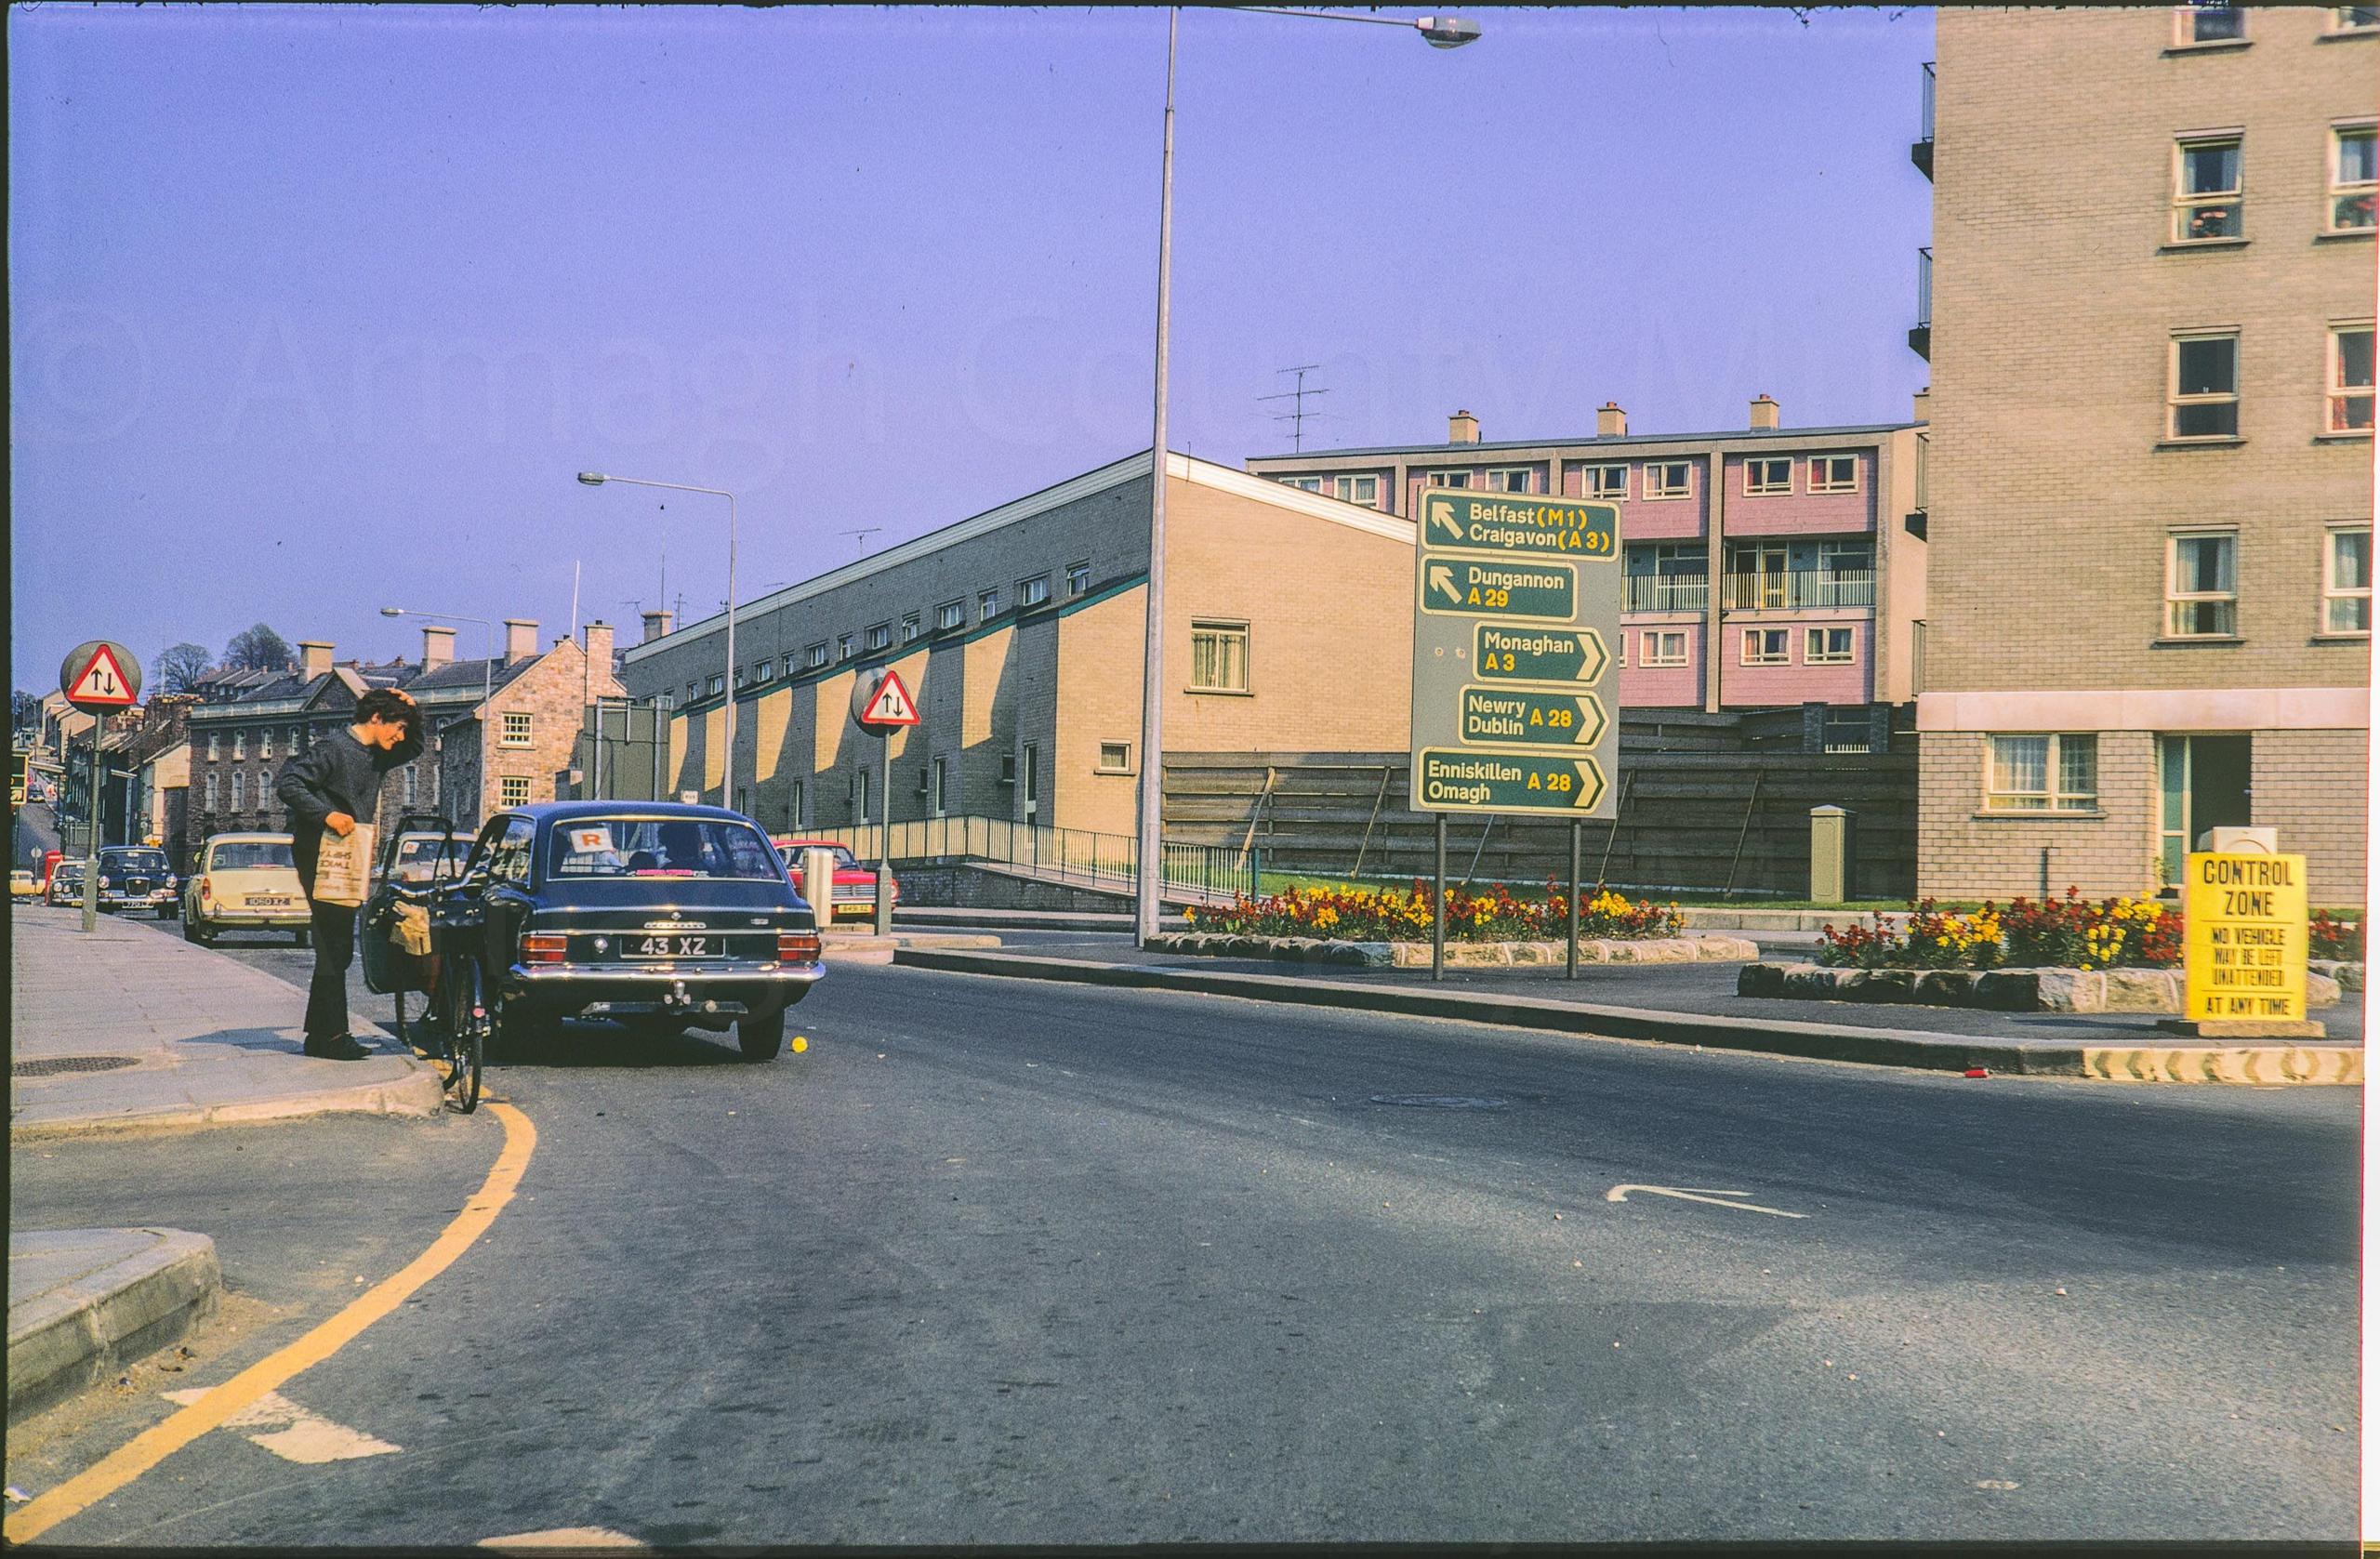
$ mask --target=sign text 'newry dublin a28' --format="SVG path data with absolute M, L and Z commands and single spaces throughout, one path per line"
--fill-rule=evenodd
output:
M 1608 646 L 1617 641 L 1622 586 L 1616 507 L 1462 489 L 1429 489 L 1421 494 L 1416 548 L 1411 804 L 1416 811 L 1535 813 L 1607 819 L 1615 816 L 1616 680 Z

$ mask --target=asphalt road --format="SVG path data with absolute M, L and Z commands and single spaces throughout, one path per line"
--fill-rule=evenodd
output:
M 220 1430 L 50 1535 L 62 1543 L 439 1544 L 591 1526 L 652 1542 L 1045 1543 L 1183 1539 L 2350 1539 L 2357 1507 L 2358 1096 L 2348 1090 L 2152 1089 L 2034 1079 L 1966 1079 L 1177 997 L 839 964 L 796 1020 L 808 1053 L 744 1065 L 726 1037 L 641 1045 L 594 1026 L 545 1039 L 490 1070 L 540 1132 L 521 1196 L 480 1243 L 411 1303 L 284 1389 L 301 1408 L 396 1449 L 308 1465 Z M 428 1124 L 346 1121 L 19 1154 L 10 1196 L 18 1228 L 154 1222 L 212 1232 L 253 1322 L 177 1378 L 205 1385 L 311 1324 L 425 1245 L 495 1157 L 499 1130 L 486 1114 Z M 11 1433 L 11 1467 L 71 1467 L 165 1413 L 147 1377 L 44 1444 Z M 262 948 L 234 955 L 301 979 L 307 956 Z M 1727 1207 L 1614 1186 L 1734 1193 Z

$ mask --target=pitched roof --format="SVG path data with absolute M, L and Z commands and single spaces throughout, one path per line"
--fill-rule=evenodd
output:
M 491 661 L 485 657 L 454 661 L 433 669 L 419 672 L 404 685 L 418 699 L 427 694 L 480 694 L 483 687 L 502 688 L 543 657 L 542 654 L 513 662 Z

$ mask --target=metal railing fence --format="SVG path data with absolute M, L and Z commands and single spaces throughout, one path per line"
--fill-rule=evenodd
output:
M 1130 890 L 1137 884 L 1137 842 L 1134 837 L 1051 826 L 977 814 L 961 814 L 922 819 L 806 829 L 800 836 L 842 843 L 863 859 L 888 858 L 895 864 L 936 860 L 976 860 L 1022 868 L 1056 880 Z M 1261 850 L 1166 841 L 1160 847 L 1160 884 L 1165 892 L 1214 898 L 1258 893 Z

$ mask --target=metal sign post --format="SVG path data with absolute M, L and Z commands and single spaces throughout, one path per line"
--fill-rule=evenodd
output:
M 60 688 L 71 707 L 93 716 L 92 742 L 82 924 L 85 933 L 96 932 L 99 900 L 99 855 L 105 795 L 105 772 L 102 753 L 107 711 L 136 707 L 141 680 L 139 662 L 127 647 L 113 641 L 89 641 L 76 646 L 60 663 Z
M 1580 820 L 1617 818 L 1610 780 L 1618 769 L 1617 675 L 1607 646 L 1617 641 L 1623 586 L 1617 506 L 1463 489 L 1431 488 L 1420 494 L 1416 534 L 1409 805 L 1438 818 L 1442 926 L 1444 832 L 1448 813 L 1556 816 L 1573 822 L 1569 977 L 1576 978 Z M 1442 948 L 1434 954 L 1434 978 L 1443 965 Z
M 893 730 L 921 723 L 916 702 L 896 671 L 888 667 L 873 682 L 855 679 L 853 712 L 855 721 L 865 730 L 880 736 L 879 848 L 876 887 L 874 928 L 877 936 L 891 934 L 893 888 L 890 861 L 892 786 L 890 744 Z

